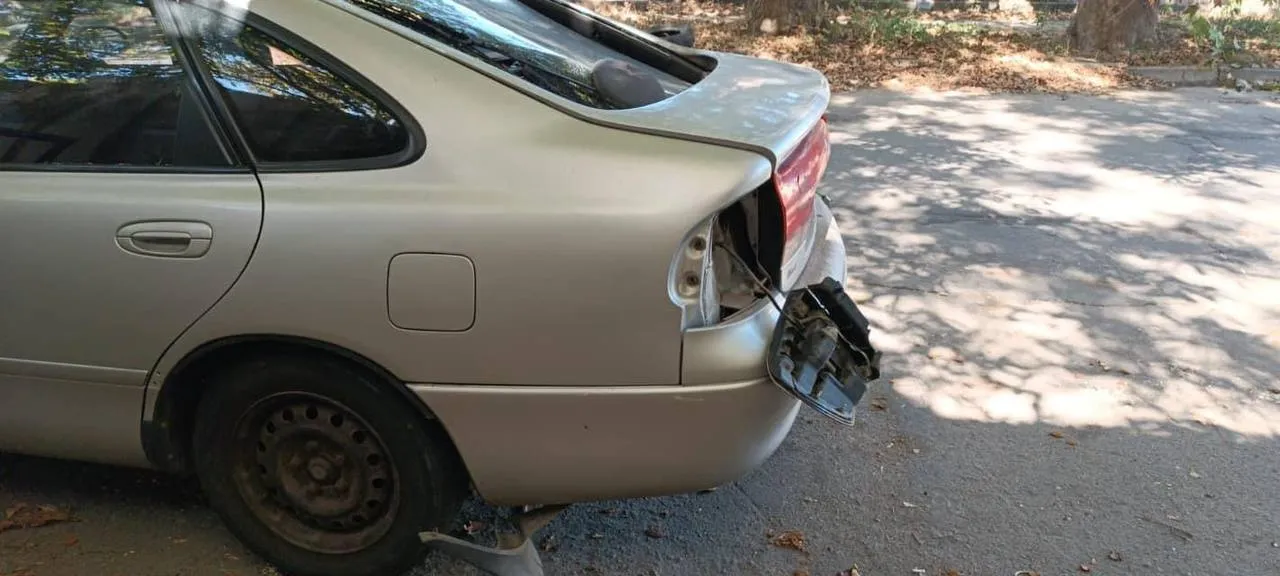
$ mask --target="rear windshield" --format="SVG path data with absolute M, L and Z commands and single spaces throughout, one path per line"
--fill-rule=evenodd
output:
M 601 92 L 593 78 L 592 69 L 603 61 L 624 62 L 643 75 L 655 77 L 665 99 L 688 88 L 698 79 L 684 72 L 693 66 L 658 43 L 640 36 L 622 33 L 555 0 L 347 0 L 352 4 L 466 52 L 498 68 L 575 102 L 599 108 L 624 108 L 630 106 Z

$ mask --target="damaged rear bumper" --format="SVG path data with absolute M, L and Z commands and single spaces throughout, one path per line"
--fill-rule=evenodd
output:
M 410 388 L 439 418 L 458 448 L 479 493 L 492 503 L 507 505 L 551 504 L 684 493 L 729 483 L 763 464 L 786 438 L 801 407 L 796 391 L 812 390 L 806 375 L 794 376 L 801 367 L 816 366 L 838 379 L 847 377 L 849 351 L 833 352 L 824 364 L 811 359 L 814 344 L 786 323 L 770 299 L 762 299 L 718 325 L 686 331 L 683 337 L 682 384 L 670 386 L 566 387 L 410 384 Z M 828 208 L 819 206 L 819 232 L 800 286 L 827 283 L 842 293 L 846 262 L 843 240 Z M 791 310 L 802 318 L 819 318 L 839 326 L 838 313 L 810 308 Z M 771 377 L 769 364 L 785 368 L 790 358 L 792 379 Z M 859 372 L 864 381 L 874 378 L 874 373 Z M 804 298 L 789 298 L 788 308 Z

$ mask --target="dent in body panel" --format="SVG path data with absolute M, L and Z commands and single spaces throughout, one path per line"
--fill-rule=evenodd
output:
M 682 364 L 682 383 L 699 384 L 729 381 L 757 377 L 768 373 L 765 364 L 769 343 L 780 316 L 775 304 L 765 297 L 717 325 L 687 331 L 684 336 L 684 352 Z M 816 204 L 813 248 L 797 283 L 806 286 L 818 283 L 828 277 L 839 280 L 843 286 L 846 276 L 846 252 L 841 233 L 830 209 L 823 201 Z M 774 295 L 779 306 L 782 301 L 781 297 Z
M 684 352 L 682 364 L 682 382 L 687 385 L 694 385 L 757 378 L 767 374 L 765 359 L 769 342 L 780 314 L 767 299 L 761 299 L 723 322 L 713 326 L 689 330 L 684 335 Z
M 671 385 L 680 383 L 680 313 L 665 289 L 669 265 L 682 237 L 698 222 L 757 187 L 770 171 L 768 159 L 749 152 L 610 129 L 575 119 L 396 35 L 340 12 L 284 0 L 261 5 L 263 15 L 313 42 L 383 88 L 416 118 L 426 132 L 427 152 L 415 163 L 397 168 L 346 173 L 262 174 L 265 202 L 263 234 L 252 262 L 230 294 L 175 345 L 156 369 L 167 374 L 185 353 L 211 340 L 248 333 L 280 334 L 328 342 L 369 358 L 403 381 L 556 386 Z M 475 323 L 465 332 L 405 331 L 387 322 L 387 261 L 404 251 L 466 255 L 477 269 Z M 502 362 L 493 362 L 493 350 L 505 350 Z

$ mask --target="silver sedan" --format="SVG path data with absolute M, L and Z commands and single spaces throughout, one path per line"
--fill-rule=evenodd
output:
M 761 464 L 785 438 L 802 404 L 846 424 L 879 366 L 865 319 L 844 293 L 845 251 L 830 210 L 815 190 L 827 163 L 827 82 L 813 69 L 690 48 L 554 0 L 0 0 L 0 450 L 194 473 L 231 530 L 255 551 L 290 574 L 393 574 L 421 560 L 422 532 L 447 531 L 471 491 L 493 504 L 525 507 L 686 492 L 728 483 Z

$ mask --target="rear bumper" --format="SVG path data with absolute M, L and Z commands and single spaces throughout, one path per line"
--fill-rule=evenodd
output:
M 438 416 L 455 443 L 480 494 L 492 503 L 504 505 L 549 504 L 652 496 L 695 491 L 731 482 L 764 463 L 787 436 L 802 405 L 769 378 L 765 361 L 780 313 L 765 299 L 727 322 L 685 333 L 681 386 L 543 387 L 410 385 L 411 390 Z M 820 203 L 818 237 L 801 282 L 809 285 L 828 277 L 845 279 L 845 248 L 829 209 Z
M 773 453 L 788 433 L 801 405 L 767 378 L 735 383 L 703 386 L 584 388 L 447 386 L 411 386 L 439 417 L 461 453 L 478 491 L 486 500 L 499 505 L 551 504 L 684 493 L 727 483 L 760 465 Z

